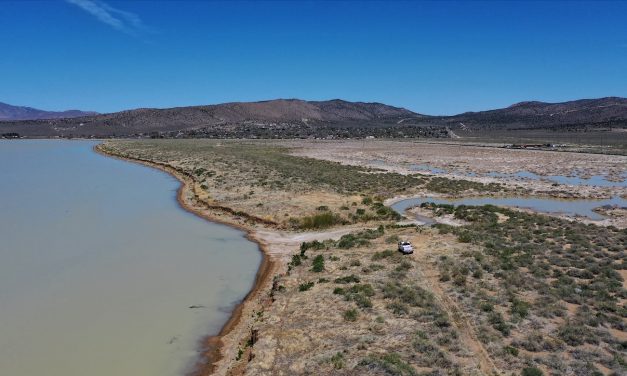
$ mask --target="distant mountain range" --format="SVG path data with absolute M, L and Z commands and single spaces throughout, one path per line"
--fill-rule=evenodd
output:
M 90 112 L 75 110 L 68 110 L 59 112 L 42 110 L 30 107 L 19 106 L 15 106 L 0 102 L 0 121 L 32 120 L 41 119 L 47 119 L 70 118 L 93 115 L 97 115 L 97 112 Z
M 438 118 L 450 125 L 479 129 L 499 128 L 517 129 L 534 128 L 554 128 L 566 127 L 571 128 L 585 126 L 591 127 L 609 125 L 625 126 L 627 122 L 627 98 L 607 97 L 598 99 L 586 99 L 557 103 L 549 103 L 533 101 L 517 103 L 506 108 L 487 111 L 462 113 L 458 115 Z
M 9 121 L 0 122 L 0 133 L 12 132 L 27 136 L 91 136 L 212 137 L 221 138 L 244 137 L 275 138 L 306 137 L 359 137 L 371 135 L 377 137 L 447 137 L 451 132 L 493 129 L 596 129 L 604 127 L 627 128 L 627 99 L 614 97 L 597 99 L 588 99 L 559 103 L 523 102 L 501 109 L 477 112 L 470 112 L 452 116 L 432 116 L 415 113 L 406 109 L 378 103 L 350 102 L 337 99 L 326 101 L 306 101 L 295 99 L 281 99 L 257 102 L 239 102 L 202 106 L 183 107 L 163 109 L 138 109 L 106 114 L 97 114 L 79 111 L 51 112 L 41 111 L 25 107 L 16 107 L 0 104 L 0 117 L 20 119 L 30 116 L 31 120 Z

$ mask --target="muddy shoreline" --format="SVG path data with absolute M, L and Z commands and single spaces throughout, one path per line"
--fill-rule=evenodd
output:
M 271 276 L 278 266 L 278 261 L 271 258 L 267 244 L 256 236 L 256 230 L 238 223 L 233 223 L 210 213 L 211 207 L 207 205 L 202 205 L 198 202 L 192 202 L 196 197 L 191 178 L 172 167 L 167 165 L 110 153 L 102 148 L 100 143 L 92 148 L 95 152 L 104 156 L 138 164 L 157 169 L 169 174 L 179 181 L 180 185 L 177 191 L 177 201 L 183 209 L 199 217 L 211 222 L 223 224 L 245 232 L 247 239 L 257 244 L 262 255 L 262 259 L 252 287 L 245 297 L 234 308 L 229 318 L 216 335 L 207 335 L 200 341 L 199 358 L 187 374 L 191 376 L 204 376 L 213 374 L 216 370 L 218 362 L 224 358 L 224 338 L 235 330 L 239 325 L 243 323 L 242 319 L 245 308 L 252 303 L 263 289 L 264 285 L 271 281 Z M 192 195 L 193 200 L 187 197 L 188 193 Z

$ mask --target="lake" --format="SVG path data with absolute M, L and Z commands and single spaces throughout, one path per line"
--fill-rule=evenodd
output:
M 226 226 L 205 221 L 181 209 L 176 201 L 177 180 L 165 173 L 139 165 L 101 156 L 91 150 L 97 142 L 48 140 L 0 141 L 0 259 L 0 375 L 22 376 L 123 375 L 175 375 L 184 373 L 196 359 L 198 341 L 207 334 L 217 334 L 233 308 L 251 288 L 262 257 L 257 245 L 245 239 L 243 232 Z

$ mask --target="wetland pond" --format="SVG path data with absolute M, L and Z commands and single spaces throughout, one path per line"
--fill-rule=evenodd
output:
M 610 199 L 590 200 L 581 199 L 579 200 L 565 200 L 546 198 L 520 197 L 495 197 L 451 198 L 420 197 L 404 199 L 396 202 L 391 205 L 392 209 L 402 214 L 408 209 L 418 206 L 425 202 L 432 202 L 437 204 L 468 205 L 478 206 L 483 205 L 491 205 L 522 208 L 529 209 L 542 213 L 563 214 L 571 216 L 582 216 L 594 220 L 603 220 L 605 217 L 593 211 L 592 209 L 607 205 L 614 206 L 627 207 L 627 200 L 620 197 L 614 197 Z M 425 220 L 422 216 L 418 220 Z
M 176 201 L 176 191 L 180 183 L 165 173 L 139 165 L 99 155 L 91 149 L 98 142 L 43 140 L 0 141 L 0 270 L 0 375 L 22 376 L 125 375 L 146 376 L 183 374 L 196 360 L 199 341 L 207 334 L 217 334 L 235 306 L 251 288 L 262 257 L 257 245 L 245 239 L 242 232 L 226 226 L 208 222 L 183 210 Z
M 539 175 L 526 171 L 520 171 L 514 174 L 494 172 L 489 172 L 486 176 L 497 177 L 514 179 L 519 178 L 533 180 L 543 180 L 559 184 L 575 186 L 585 185 L 588 186 L 611 187 L 620 187 L 627 188 L 627 180 L 624 173 L 619 177 L 623 180 L 615 181 L 608 180 L 606 176 L 600 175 L 594 175 L 587 178 L 583 178 L 577 175 L 577 176 L 552 175 L 544 176 Z
M 420 197 L 404 199 L 393 203 L 390 207 L 402 215 L 407 209 L 418 206 L 425 202 L 433 202 L 437 204 L 466 205 L 492 205 L 528 209 L 542 213 L 557 214 L 564 214 L 570 216 L 586 217 L 592 220 L 602 220 L 607 218 L 597 213 L 593 209 L 605 206 L 627 207 L 627 200 L 617 196 L 609 199 L 562 199 L 523 197 L 505 197 L 499 198 L 491 197 L 453 198 Z M 578 176 L 560 176 L 556 175 L 542 176 L 526 171 L 520 171 L 513 174 L 508 173 L 492 172 L 485 174 L 485 176 L 513 179 L 545 180 L 555 183 L 576 186 L 627 187 L 627 173 L 620 174 L 621 181 L 610 181 L 605 176 L 597 175 L 586 178 Z M 445 170 L 438 169 L 426 164 L 418 165 L 410 165 L 410 170 L 419 171 L 427 171 L 433 174 L 449 173 Z M 422 216 L 417 216 L 417 219 L 428 224 L 434 224 L 435 220 Z M 479 176 L 475 173 L 467 173 L 471 176 Z

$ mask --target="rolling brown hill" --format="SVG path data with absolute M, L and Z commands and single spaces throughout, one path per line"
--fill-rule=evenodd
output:
M 416 113 L 406 109 L 378 103 L 350 102 L 337 99 L 326 101 L 307 101 L 295 99 L 282 99 L 254 102 L 237 102 L 212 105 L 157 109 L 143 108 L 114 113 L 68 118 L 57 118 L 42 120 L 0 121 L 0 134 L 10 133 L 28 137 L 111 137 L 135 137 L 139 136 L 162 137 L 263 138 L 346 137 L 446 137 L 450 135 L 448 128 L 459 134 L 475 131 L 498 131 L 541 129 L 572 132 L 627 128 L 627 98 L 608 97 L 597 99 L 586 99 L 561 103 L 523 102 L 501 109 L 477 112 L 470 112 L 452 116 L 429 116 Z
M 0 133 L 14 132 L 27 136 L 89 136 L 131 135 L 180 132 L 186 133 L 211 132 L 215 137 L 220 134 L 256 128 L 265 129 L 292 129 L 337 126 L 343 127 L 360 126 L 374 127 L 395 124 L 402 118 L 416 118 L 422 116 L 408 110 L 379 103 L 350 102 L 341 100 L 319 101 L 306 101 L 294 99 L 280 99 L 258 102 L 237 102 L 214 105 L 156 109 L 145 108 L 78 118 L 39 120 L 0 123 Z
M 0 121 L 32 120 L 39 119 L 47 119 L 70 118 L 83 116 L 96 115 L 96 112 L 88 112 L 76 110 L 56 111 L 47 111 L 25 106 L 15 106 L 0 102 Z
M 441 117 L 437 119 L 451 126 L 479 129 L 523 129 L 540 128 L 557 129 L 589 127 L 595 128 L 607 126 L 627 127 L 627 98 L 611 97 L 597 99 L 586 99 L 557 103 L 548 103 L 535 101 L 521 102 L 502 109 L 477 112 L 470 112 L 448 117 Z

